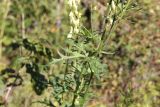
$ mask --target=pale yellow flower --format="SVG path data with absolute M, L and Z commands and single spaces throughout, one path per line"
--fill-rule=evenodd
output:
M 80 3 L 80 0 L 68 0 L 68 3 L 71 9 L 70 13 L 69 14 L 70 22 L 71 26 L 70 31 L 67 37 L 70 38 L 74 37 L 73 36 L 73 34 L 75 34 L 79 33 L 80 21 L 81 14 L 78 10 L 78 7 Z
M 70 30 L 69 35 L 68 33 L 67 38 L 72 38 L 73 31 L 73 27 L 71 27 Z
M 112 4 L 111 4 L 113 11 L 116 9 L 116 6 L 114 1 L 112 0 Z

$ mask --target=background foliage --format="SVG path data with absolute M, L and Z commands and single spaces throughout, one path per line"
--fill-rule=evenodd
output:
M 61 61 L 64 63 L 59 63 L 59 59 L 67 59 L 64 55 L 65 51 L 69 51 L 66 46 L 66 44 L 74 45 L 74 41 L 67 41 L 66 38 L 69 31 L 69 25 L 68 8 L 65 1 L 61 0 L 0 0 L 0 41 L 2 54 L 0 57 L 0 102 L 1 106 L 16 107 L 44 107 L 44 103 L 49 106 L 59 105 L 62 98 L 66 104 L 65 100 L 72 99 L 70 95 L 59 96 L 59 93 L 67 92 L 71 90 L 70 87 L 77 87 L 72 84 L 79 84 L 76 78 L 81 78 L 77 72 L 77 75 L 66 74 L 65 79 L 62 74 L 65 68 L 65 61 Z M 111 34 L 111 38 L 106 45 L 106 51 L 110 53 L 101 56 L 101 61 L 97 61 L 94 57 L 85 60 L 95 66 L 94 71 L 101 69 L 105 71 L 103 74 L 98 74 L 99 78 L 94 77 L 93 85 L 91 85 L 94 95 L 89 91 L 85 98 L 86 102 L 85 106 L 90 107 L 159 107 L 160 103 L 160 47 L 160 4 L 159 0 L 142 0 L 137 2 L 141 10 L 134 10 L 129 12 L 126 16 L 127 18 L 121 21 L 116 30 Z M 92 32 L 94 35 L 98 35 L 99 29 L 98 29 L 102 19 L 103 11 L 107 2 L 103 2 L 103 0 L 98 0 L 93 2 L 93 6 L 97 6 L 98 9 L 92 14 L 92 26 L 95 31 Z M 89 14 L 87 8 L 91 3 L 84 0 L 81 11 L 85 14 L 82 16 L 83 22 L 87 29 L 91 27 L 87 15 Z M 74 49 L 83 53 L 84 48 L 87 47 L 87 51 L 94 51 L 91 43 L 83 44 L 77 44 L 78 47 Z M 4 101 L 4 97 L 7 92 L 7 87 L 11 86 L 13 86 L 7 100 L 7 105 Z M 81 57 L 77 62 L 81 64 L 83 62 L 80 54 L 72 52 L 68 52 L 74 57 Z M 98 36 L 94 37 L 85 37 L 88 39 L 92 39 L 93 43 L 98 42 L 99 38 Z M 47 67 L 46 62 L 50 62 L 51 67 Z M 101 62 L 106 63 L 108 67 L 101 65 Z M 79 66 L 76 70 L 84 68 L 84 66 Z M 83 74 L 88 79 L 90 75 Z M 88 33 L 85 29 L 83 33 Z M 56 58 L 52 61 L 52 57 Z M 75 71 L 75 68 L 70 68 Z M 80 102 L 84 102 L 81 99 Z M 53 86 L 54 92 L 52 89 Z

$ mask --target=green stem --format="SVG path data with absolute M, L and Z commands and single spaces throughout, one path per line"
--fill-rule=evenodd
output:
M 115 29 L 117 23 L 119 23 L 119 19 L 120 21 L 123 17 L 127 9 L 131 3 L 132 0 L 129 0 L 126 5 L 125 7 L 120 14 L 119 18 L 117 20 L 116 17 L 117 19 L 117 14 L 115 13 L 113 21 L 109 30 L 108 34 L 106 36 L 106 24 L 105 27 L 104 32 L 103 32 L 101 41 L 99 45 L 97 50 L 98 54 L 102 51 L 103 47 L 104 47 L 105 41 L 109 41 L 110 37 L 111 37 L 111 33 L 113 30 L 114 29 Z M 107 16 L 109 12 L 109 7 L 111 6 L 112 0 L 110 0 L 109 5 L 107 11 Z
M 75 107 L 75 102 L 78 97 L 78 92 L 80 88 L 81 82 L 78 84 L 76 84 L 76 89 L 75 89 L 73 98 L 71 107 Z

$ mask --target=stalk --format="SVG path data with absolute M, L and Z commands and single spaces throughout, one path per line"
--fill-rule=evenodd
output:
M 109 40 L 111 36 L 112 31 L 114 30 L 119 22 L 123 17 L 124 16 L 127 9 L 130 5 L 132 0 L 128 0 L 128 1 L 125 7 L 123 7 L 125 8 L 121 10 L 123 11 L 119 14 L 115 13 L 117 12 L 117 8 L 116 7 L 115 11 L 112 23 L 111 24 L 110 28 L 108 32 L 108 34 L 106 34 L 106 26 L 105 24 L 105 28 L 102 35 L 101 41 L 97 49 L 97 51 L 99 54 L 102 50 L 106 41 L 110 41 Z M 110 0 L 109 5 L 107 8 L 107 13 L 106 13 L 109 17 L 109 10 L 111 7 L 111 3 L 112 5 L 113 0 Z

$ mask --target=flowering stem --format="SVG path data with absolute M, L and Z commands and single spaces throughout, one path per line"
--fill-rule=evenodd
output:
M 117 24 L 118 22 L 119 24 L 119 19 L 120 21 L 123 17 L 127 9 L 131 3 L 131 0 L 129 0 L 126 5 L 125 7 L 120 14 L 117 14 L 115 9 L 115 11 L 112 23 L 111 22 L 111 26 L 109 30 L 108 34 L 106 34 L 106 24 L 105 27 L 104 31 L 102 35 L 101 41 L 97 49 L 97 50 L 99 54 L 102 50 L 106 41 L 110 41 L 109 40 L 111 36 L 111 32 L 113 31 L 113 28 L 114 30 Z M 107 16 L 109 13 L 109 8 L 110 8 L 113 1 L 114 0 L 110 0 L 109 5 L 107 9 Z

